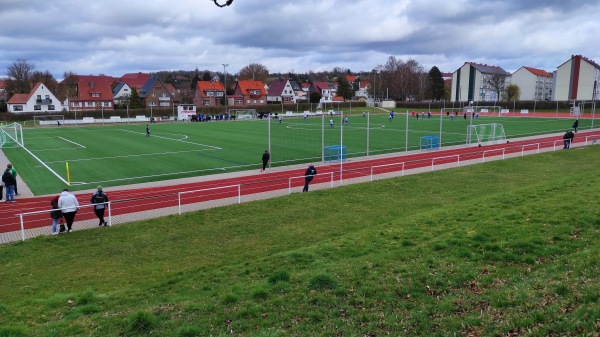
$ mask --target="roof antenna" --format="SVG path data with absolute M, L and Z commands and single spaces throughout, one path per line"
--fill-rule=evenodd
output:
M 218 0 L 212 0 L 215 4 L 217 6 L 221 8 L 226 6 L 230 6 L 233 2 L 233 0 L 228 0 L 224 3 L 226 4 L 219 4 Z

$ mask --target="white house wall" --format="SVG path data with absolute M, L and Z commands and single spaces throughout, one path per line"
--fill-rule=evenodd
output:
M 25 112 L 44 113 L 57 113 L 63 111 L 63 105 L 45 85 L 41 84 L 31 95 L 27 102 L 23 104 L 19 103 L 13 104 L 9 104 L 8 112 L 21 113 Z M 20 111 L 15 111 L 14 108 L 16 106 L 22 106 L 24 110 Z M 42 101 L 41 103 L 37 103 L 37 95 L 40 95 Z M 48 96 L 52 103 L 46 103 L 46 96 Z M 40 105 L 40 109 L 37 110 L 35 109 L 36 105 Z M 54 110 L 50 110 L 49 106 L 54 106 Z

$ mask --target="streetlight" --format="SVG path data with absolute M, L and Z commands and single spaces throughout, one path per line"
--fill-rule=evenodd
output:
M 225 112 L 227 115 L 227 96 L 226 91 L 227 87 L 226 82 L 226 67 L 229 65 L 227 64 L 222 64 L 224 69 L 224 92 L 225 108 Z

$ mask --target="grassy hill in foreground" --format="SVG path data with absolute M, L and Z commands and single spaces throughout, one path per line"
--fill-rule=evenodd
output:
M 597 194 L 600 186 L 600 147 L 595 146 L 336 188 L 129 224 L 112 228 L 101 228 L 0 246 L 0 336 L 383 336 L 592 336 L 600 330 L 600 201 Z

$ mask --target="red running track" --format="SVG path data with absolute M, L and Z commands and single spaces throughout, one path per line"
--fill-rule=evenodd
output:
M 190 194 L 181 200 L 183 205 L 206 201 L 237 197 L 239 187 L 241 195 L 247 195 L 289 189 L 291 179 L 291 187 L 297 190 L 303 185 L 304 168 L 261 174 L 252 175 L 166 186 L 118 190 L 110 190 L 109 195 L 111 202 L 111 215 L 115 216 L 178 206 L 178 192 L 205 190 L 202 194 Z M 455 163 L 468 160 L 483 160 L 484 157 L 506 155 L 556 147 L 562 149 L 562 136 L 555 135 L 532 139 L 511 141 L 508 143 L 475 147 L 471 146 L 437 151 L 427 151 L 416 153 L 398 153 L 397 155 L 383 158 L 359 160 L 343 163 L 341 175 L 344 180 L 368 177 L 374 175 L 426 167 L 431 167 L 434 161 L 435 165 Z M 16 215 L 23 213 L 50 210 L 50 196 L 18 199 L 16 203 L 0 203 L 0 233 L 21 230 L 20 218 Z M 329 183 L 333 177 L 334 181 L 340 181 L 340 164 L 318 167 L 318 174 L 311 184 Z M 43 227 L 52 224 L 48 213 L 25 216 L 26 229 Z M 600 129 L 578 133 L 573 145 L 582 144 L 587 140 L 600 139 Z M 85 206 L 77 213 L 76 221 L 95 219 L 92 206 Z M 81 205 L 87 205 L 92 193 L 75 193 Z

